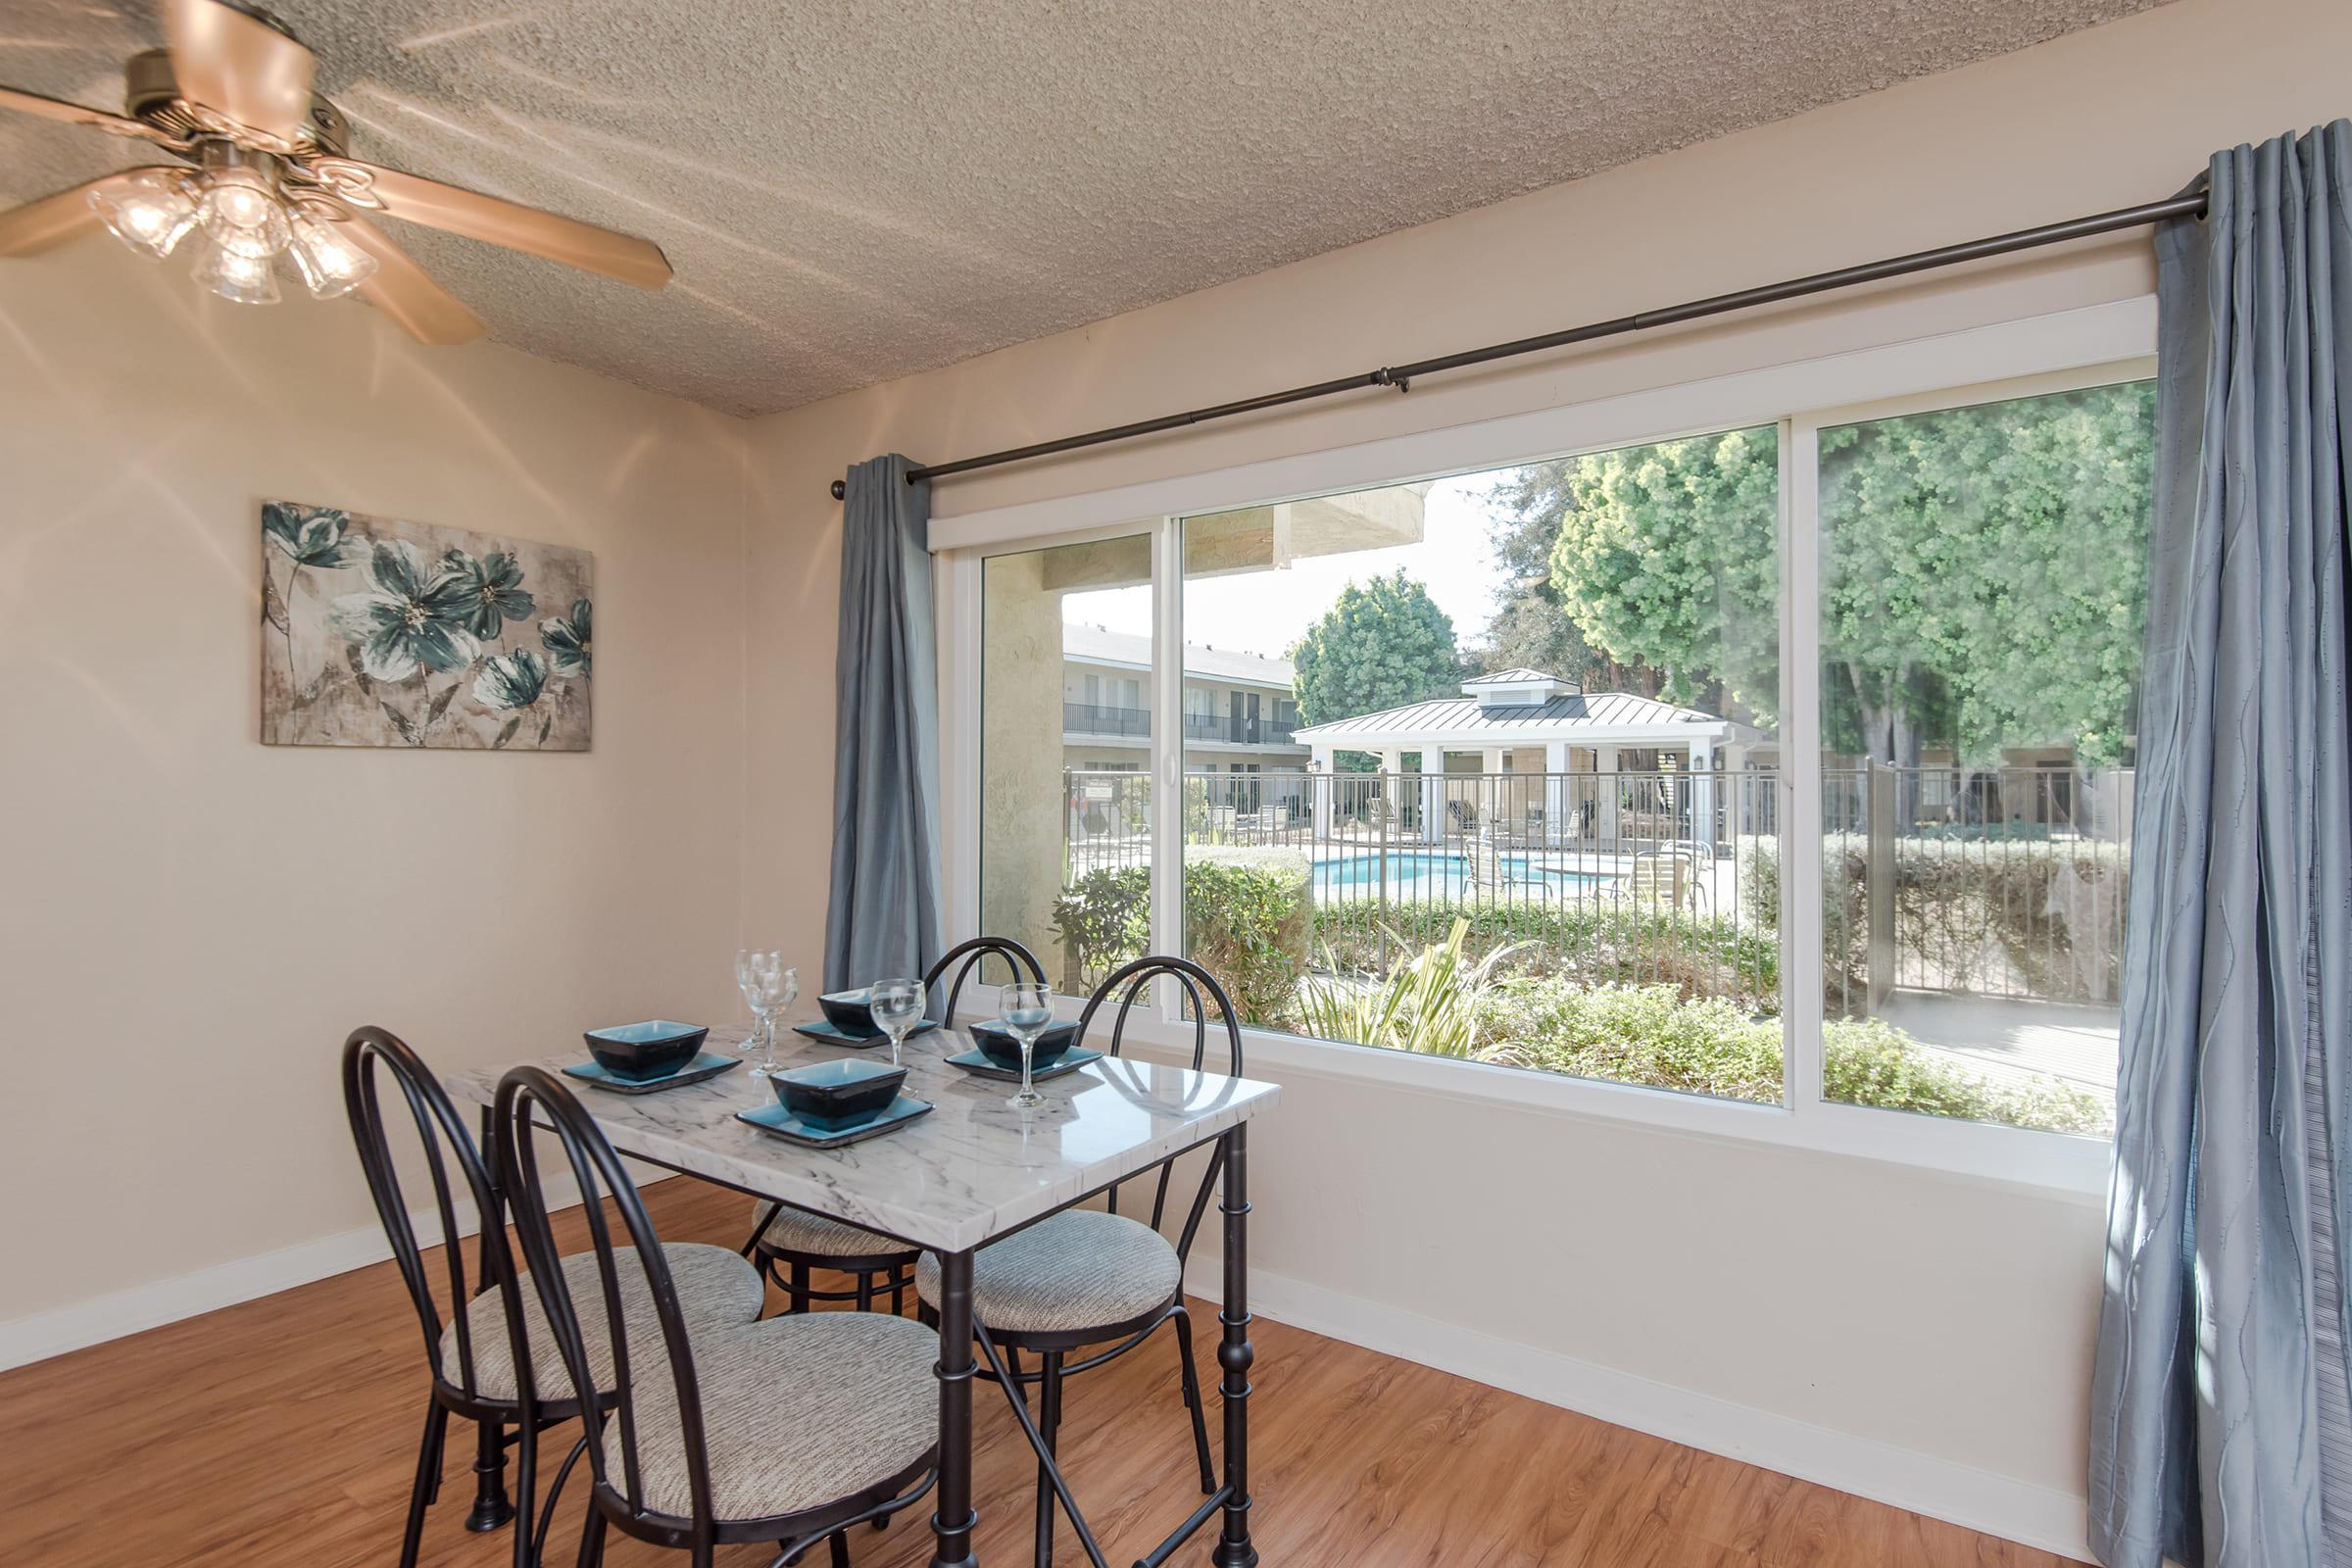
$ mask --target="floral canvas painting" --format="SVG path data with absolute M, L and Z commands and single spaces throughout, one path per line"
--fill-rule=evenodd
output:
M 289 502 L 271 500 L 262 505 L 262 739 L 269 744 L 508 750 L 585 751 L 591 738 L 593 556 L 588 552 Z

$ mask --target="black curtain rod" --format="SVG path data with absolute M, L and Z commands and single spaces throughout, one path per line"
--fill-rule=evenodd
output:
M 907 470 L 909 484 L 1181 428 L 1240 415 L 1368 388 L 1391 387 L 1403 392 L 1416 377 L 1682 322 L 2116 231 L 2178 217 L 2203 217 L 2207 195 L 2201 190 L 2170 199 L 1764 285 L 1540 335 L 1030 445 Z M 837 501 L 845 496 L 845 481 L 836 479 L 829 490 Z

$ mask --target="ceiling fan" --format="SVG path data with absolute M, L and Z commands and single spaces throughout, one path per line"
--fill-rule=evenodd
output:
M 406 255 L 366 215 L 382 214 L 556 261 L 651 290 L 666 285 L 672 271 L 659 247 L 646 240 L 347 157 L 348 126 L 342 112 L 313 89 L 317 59 L 281 21 L 239 0 L 157 0 L 168 47 L 136 54 L 125 63 L 125 114 L 120 115 L 0 86 L 0 106 L 153 144 L 183 162 L 122 171 L 0 214 L 0 258 L 32 255 L 100 222 L 132 249 L 160 259 L 192 240 L 198 280 L 223 298 L 256 305 L 279 299 L 274 261 L 286 255 L 312 293 L 325 299 L 356 291 L 424 344 L 458 344 L 481 336 L 484 324 Z

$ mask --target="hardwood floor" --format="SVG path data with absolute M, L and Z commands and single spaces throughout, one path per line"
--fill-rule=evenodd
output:
M 1628 1431 L 1517 1396 L 1259 1319 L 1253 1422 L 1256 1544 L 1269 1568 L 1384 1568 L 1410 1563 L 1464 1568 L 2063 1568 L 2064 1559 Z M 419 1332 L 388 1263 L 0 1375 L 0 1540 L 14 1568 L 236 1563 L 242 1568 L 333 1568 L 393 1563 L 424 1405 Z M 1112 1564 L 1128 1564 L 1199 1501 L 1171 1340 L 1073 1381 L 1062 1433 L 1068 1473 Z M 1002 1568 L 1027 1561 L 1035 1466 L 996 1390 L 977 1388 L 979 1559 Z M 500 1568 L 510 1560 L 510 1535 L 468 1536 L 459 1527 L 471 1495 L 471 1430 L 453 1427 L 443 1497 L 427 1522 L 424 1562 L 434 1568 Z M 646 1191 L 663 1238 L 738 1245 L 750 1222 L 746 1200 L 678 1178 Z M 931 1556 L 929 1529 L 911 1516 L 853 1539 L 858 1568 L 923 1568 Z M 686 1561 L 615 1536 L 607 1560 L 617 1568 Z M 570 1564 L 579 1516 L 567 1497 L 548 1560 Z M 728 1568 L 758 1568 L 769 1558 L 749 1545 L 721 1552 Z M 1064 1523 L 1056 1562 L 1084 1568 L 1085 1556 Z M 1175 1561 L 1205 1562 L 1213 1524 Z

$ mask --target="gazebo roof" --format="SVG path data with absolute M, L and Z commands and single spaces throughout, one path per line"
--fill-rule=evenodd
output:
M 1469 696 L 1434 700 L 1297 729 L 1294 738 L 1300 745 L 1374 750 L 1389 747 L 1410 749 L 1424 740 L 1468 746 L 1490 741 L 1494 744 L 1532 744 L 1554 740 L 1586 744 L 1616 739 L 1637 741 L 1678 738 L 1675 731 L 1687 731 L 1691 739 L 1727 739 L 1748 727 L 1714 714 L 1628 693 L 1577 693 L 1555 696 L 1539 705 L 1494 706 Z M 1527 684 L 1550 679 L 1537 671 L 1511 671 L 1517 680 L 1496 683 Z

